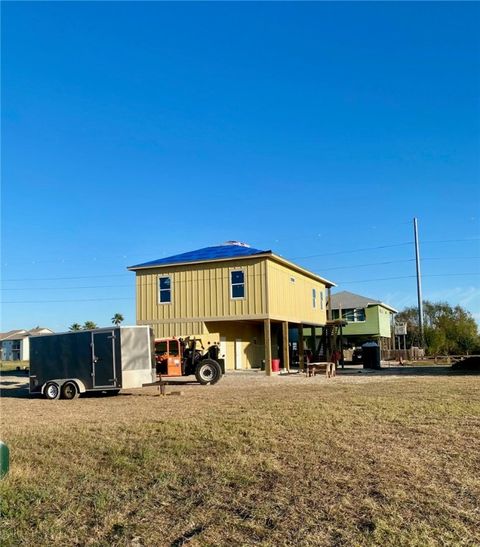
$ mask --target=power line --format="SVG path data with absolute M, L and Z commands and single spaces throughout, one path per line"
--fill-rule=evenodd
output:
M 411 259 L 406 259 L 377 262 L 362 264 L 350 264 L 350 265 L 331 268 L 322 268 L 322 271 L 330 271 L 344 269 L 350 269 L 354 268 L 372 266 L 393 264 L 410 262 L 414 262 L 416 260 L 413 258 Z M 452 257 L 446 256 L 444 257 L 432 257 L 422 258 L 421 262 L 432 260 L 453 260 L 480 259 L 480 257 L 476 256 L 470 257 Z
M 412 278 L 416 278 L 416 275 L 409 275 L 407 276 L 389 277 L 364 280 L 348 281 L 338 281 L 337 284 L 340 285 L 344 284 L 363 283 L 377 281 L 395 280 L 402 279 Z M 479 275 L 479 272 L 465 272 L 461 273 L 457 273 L 437 274 L 432 274 L 422 275 L 422 277 L 441 277 L 460 276 Z
M 80 299 L 51 300 L 31 301 L 3 301 L 2 304 L 17 304 L 28 303 L 32 304 L 39 303 L 55 303 L 78 302 L 103 301 L 120 300 L 133 300 L 136 298 L 130 297 L 120 297 L 116 298 L 102 298 Z M 369 282 L 393 280 L 415 278 L 415 275 L 408 275 L 406 276 L 401 276 L 351 281 L 338 281 L 339 285 L 344 284 L 365 283 Z M 422 276 L 425 277 L 440 277 L 461 276 L 478 275 L 478 272 L 463 272 L 459 273 L 429 274 Z M 157 282 L 150 282 L 139 286 L 141 287 L 157 285 Z M 177 281 L 174 286 L 180 283 L 189 283 L 189 281 Z M 120 286 L 112 286 L 106 288 L 117 288 Z M 105 286 L 101 286 L 97 288 L 105 288 Z M 253 274 L 259 276 L 264 274 Z M 224 276 L 223 279 L 227 279 Z
M 134 282 L 129 284 L 76 286 L 62 287 L 25 287 L 1 288 L 0 291 L 21 291 L 62 290 L 69 291 L 74 290 L 97 289 L 126 288 L 134 288 L 138 285 Z M 336 281 L 335 284 L 375 281 L 379 281 L 391 279 L 402 279 L 416 276 L 407 275 L 407 276 L 380 278 L 374 278 L 366 280 L 352 281 Z M 355 265 L 355 267 L 369 266 L 405 262 L 411 262 L 416 259 L 406 259 L 404 260 L 392 261 Z M 480 272 L 462 273 L 432 274 L 427 274 L 427 277 L 461 275 L 478 275 Z M 157 280 L 153 281 L 144 281 L 140 282 L 139 287 L 156 286 L 159 282 Z M 202 281 L 206 281 L 209 283 L 216 280 L 225 280 L 230 278 L 225 275 Z M 175 280 L 174 285 L 190 283 L 190 280 Z M 352 265 L 343 267 L 333 268 L 329 270 L 346 269 L 352 269 Z M 247 277 L 260 277 L 264 275 L 262 272 L 255 274 L 251 274 Z M 476 257 L 462 257 L 465 258 L 478 258 Z M 322 277 L 320 274 L 311 273 Z M 430 258 L 434 260 L 437 258 Z
M 469 238 L 454 239 L 442 240 L 428 240 L 422 241 L 422 245 L 425 243 L 444 243 L 457 242 L 476 241 L 480 240 L 480 237 L 473 237 Z
M 3 279 L 3 282 L 32 281 L 49 281 L 66 280 L 89 279 L 101 278 L 122 277 L 131 276 L 131 272 L 120 273 L 115 273 L 98 275 L 76 276 L 44 277 L 16 278 L 11 278 Z M 331 268 L 323 268 L 322 271 L 330 271 L 342 269 L 349 269 L 353 268 L 401 263 L 411 262 L 416 259 L 401 259 L 388 261 L 367 263 L 363 264 L 356 264 Z M 480 256 L 459 256 L 456 257 L 448 256 L 442 257 L 425 257 L 421 259 L 422 262 L 432 260 L 476 260 L 480 259 Z M 69 287 L 72 288 L 82 288 L 80 287 Z M 15 290 L 13 289 L 2 289 L 5 290 Z M 37 289 L 32 287 L 32 290 Z
M 319 257 L 339 255 L 342 254 L 346 254 L 354 252 L 361 252 L 371 250 L 375 250 L 396 247 L 410 245 L 414 242 L 409 241 L 411 242 L 407 242 L 395 244 L 379 246 L 366 248 L 354 249 L 348 250 L 329 253 L 318 254 L 306 256 L 302 256 L 292 257 L 292 260 L 314 258 Z
M 35 304 L 54 303 L 58 303 L 81 302 L 89 302 L 106 301 L 129 300 L 134 300 L 134 297 L 125 298 L 127 297 L 113 297 L 111 298 L 104 298 L 82 299 L 55 300 L 28 301 L 5 301 L 0 304 Z
M 304 259 L 345 254 L 356 252 L 362 252 L 381 249 L 410 245 L 414 243 L 413 241 L 399 243 L 356 249 L 326 253 L 304 256 L 291 257 L 292 260 L 300 259 Z M 450 243 L 476 241 L 480 240 L 480 237 L 472 237 L 470 238 L 447 239 L 443 240 L 428 240 L 422 241 L 422 244 L 437 243 Z M 30 264 L 34 264 L 61 263 L 67 261 L 71 261 L 75 258 L 61 257 L 51 260 L 34 259 L 27 262 Z M 112 255 L 110 256 L 93 257 L 84 260 L 89 260 L 93 262 L 97 262 L 107 260 L 112 260 Z M 114 255 L 113 258 L 128 258 L 128 255 L 122 254 Z M 28 260 L 22 259 L 26 262 Z M 6 261 L 4 265 L 8 264 Z
M 3 279 L 3 281 L 35 281 L 42 280 L 40 281 L 47 280 L 68 280 L 81 279 L 100 278 L 131 275 L 129 271 L 121 274 L 116 273 L 99 275 L 81 276 L 58 277 L 36 278 L 17 278 Z
M 5 291 L 16 291 L 31 290 L 35 291 L 40 290 L 74 290 L 89 289 L 112 288 L 122 288 L 129 287 L 131 288 L 136 286 L 133 284 L 129 284 L 127 285 L 104 285 L 82 286 L 60 287 L 26 287 L 18 288 L 20 287 L 10 288 L 1 288 L 0 290 Z
M 344 269 L 350 269 L 354 268 L 371 266 L 382 265 L 387 265 L 397 263 L 411 262 L 415 260 L 416 259 L 405 259 L 401 260 L 395 260 L 391 261 L 379 262 L 363 264 L 357 264 L 345 266 L 330 268 L 326 268 L 322 270 L 324 271 L 330 271 Z

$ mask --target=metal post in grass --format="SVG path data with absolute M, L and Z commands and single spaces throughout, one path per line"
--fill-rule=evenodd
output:
M 2 478 L 8 473 L 9 469 L 9 448 L 4 442 L 0 441 L 0 479 Z

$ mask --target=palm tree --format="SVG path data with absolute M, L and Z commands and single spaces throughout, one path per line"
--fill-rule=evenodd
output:
M 119 313 L 115 313 L 114 317 L 111 320 L 113 324 L 117 326 L 121 324 L 124 320 L 124 319 L 123 315 Z
M 90 330 L 95 329 L 97 328 L 97 324 L 95 322 L 91 321 L 86 321 L 83 326 L 83 330 Z
M 69 327 L 69 331 L 80 331 L 82 328 L 80 324 L 78 323 L 74 323 Z

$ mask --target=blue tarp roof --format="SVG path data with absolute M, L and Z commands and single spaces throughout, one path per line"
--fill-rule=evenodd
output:
M 271 250 L 261 250 L 242 245 L 226 244 L 227 245 L 212 246 L 172 256 L 151 261 L 131 266 L 130 269 L 148 267 L 160 266 L 180 263 L 217 260 L 250 256 L 260 254 L 271 253 Z

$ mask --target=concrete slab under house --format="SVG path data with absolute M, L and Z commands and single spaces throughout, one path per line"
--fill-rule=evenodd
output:
M 279 359 L 281 368 L 288 370 L 292 364 L 303 367 L 304 358 L 303 329 L 309 327 L 309 336 L 319 340 L 325 340 L 327 323 L 327 303 L 334 283 L 268 250 L 254 249 L 247 244 L 231 241 L 224 244 L 204 248 L 131 266 L 127 269 L 136 273 L 136 307 L 137 325 L 151 325 L 157 338 L 218 333 L 222 356 L 225 357 L 226 370 L 260 368 L 264 367 L 267 374 L 272 374 L 272 359 L 275 369 Z M 316 347 L 322 347 L 325 359 L 330 348 L 328 341 L 323 344 L 314 342 Z

